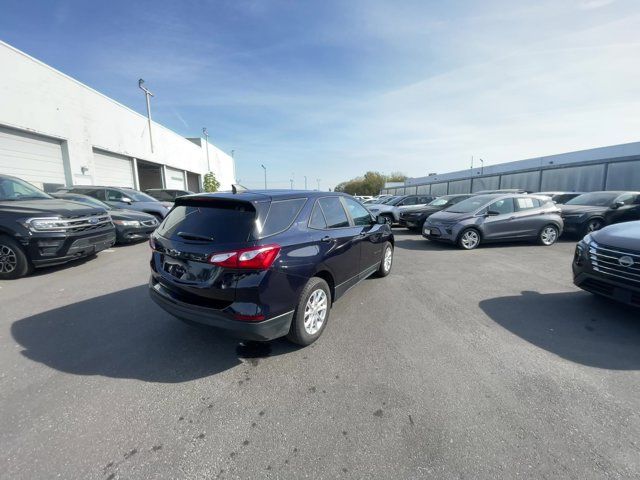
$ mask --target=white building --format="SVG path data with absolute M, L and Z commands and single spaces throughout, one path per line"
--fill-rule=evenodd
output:
M 43 63 L 0 41 L 0 153 L 0 173 L 20 177 L 48 191 L 67 185 L 106 185 L 134 187 L 142 190 L 150 188 L 169 188 L 200 191 L 204 174 L 211 169 L 221 184 L 221 189 L 230 189 L 235 180 L 234 158 L 209 143 L 202 139 L 187 139 L 156 123 L 152 123 L 153 152 L 151 146 L 147 118 Z

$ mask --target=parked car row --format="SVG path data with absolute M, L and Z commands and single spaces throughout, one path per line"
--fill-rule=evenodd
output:
M 572 266 L 575 285 L 587 291 L 631 305 L 640 307 L 640 192 L 627 191 L 579 192 L 541 192 L 536 194 L 496 191 L 471 194 L 449 195 L 439 197 L 426 206 L 421 205 L 402 212 L 399 223 L 409 229 L 421 231 L 424 237 L 430 240 L 454 243 L 464 249 L 474 249 L 482 243 L 501 241 L 534 240 L 543 245 L 553 245 L 563 232 L 583 237 L 576 246 Z
M 610 224 L 635 220 L 640 220 L 640 192 L 624 191 L 610 191 L 583 193 L 577 192 L 543 192 L 532 194 L 516 190 L 497 190 L 469 194 L 445 195 L 437 198 L 430 203 L 397 208 L 392 205 L 407 199 L 414 201 L 417 195 L 394 197 L 379 205 L 367 206 L 374 215 L 383 216 L 388 221 L 422 233 L 429 240 L 446 241 L 467 249 L 475 248 L 482 243 L 523 239 L 536 239 L 541 243 L 547 245 L 554 243 L 563 232 L 582 236 Z
M 172 203 L 165 204 L 141 192 L 129 188 L 89 186 L 77 186 L 64 188 L 50 195 L 15 177 L 0 175 L 0 279 L 14 279 L 28 274 L 35 268 L 65 263 L 72 260 L 92 255 L 117 243 L 127 243 L 148 238 L 167 214 Z

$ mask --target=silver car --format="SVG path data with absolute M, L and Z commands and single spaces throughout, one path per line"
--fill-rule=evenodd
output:
M 434 197 L 429 195 L 404 195 L 402 196 L 391 197 L 381 203 L 373 204 L 367 204 L 366 207 L 375 217 L 382 217 L 388 224 L 394 224 L 399 223 L 401 208 L 407 206 L 425 205 L 434 199 Z
M 481 243 L 487 242 L 522 240 L 536 240 L 543 245 L 553 245 L 562 233 L 563 223 L 559 209 L 549 197 L 525 194 L 489 194 L 471 197 L 429 217 L 423 226 L 423 235 L 426 239 L 454 243 L 466 250 L 474 249 Z

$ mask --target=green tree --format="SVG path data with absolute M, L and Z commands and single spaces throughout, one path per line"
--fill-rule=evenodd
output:
M 220 186 L 220 182 L 216 178 L 215 174 L 213 172 L 209 172 L 205 174 L 203 184 L 205 192 L 213 193 L 211 192 L 217 192 Z
M 353 195 L 377 195 L 384 186 L 385 182 L 403 182 L 407 176 L 399 172 L 394 172 L 389 175 L 385 175 L 378 172 L 370 171 L 363 176 L 354 178 L 345 182 L 342 182 L 336 186 L 335 191 L 344 192 Z

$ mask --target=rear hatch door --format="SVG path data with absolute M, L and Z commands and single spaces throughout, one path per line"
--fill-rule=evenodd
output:
M 177 200 L 175 206 L 155 232 L 154 236 L 155 248 L 153 259 L 155 272 L 160 283 L 187 302 L 206 306 L 223 308 L 234 300 L 238 272 L 208 263 L 209 257 L 215 253 L 232 251 L 255 244 L 255 231 L 259 213 L 264 206 L 261 202 L 238 200 L 208 196 Z

